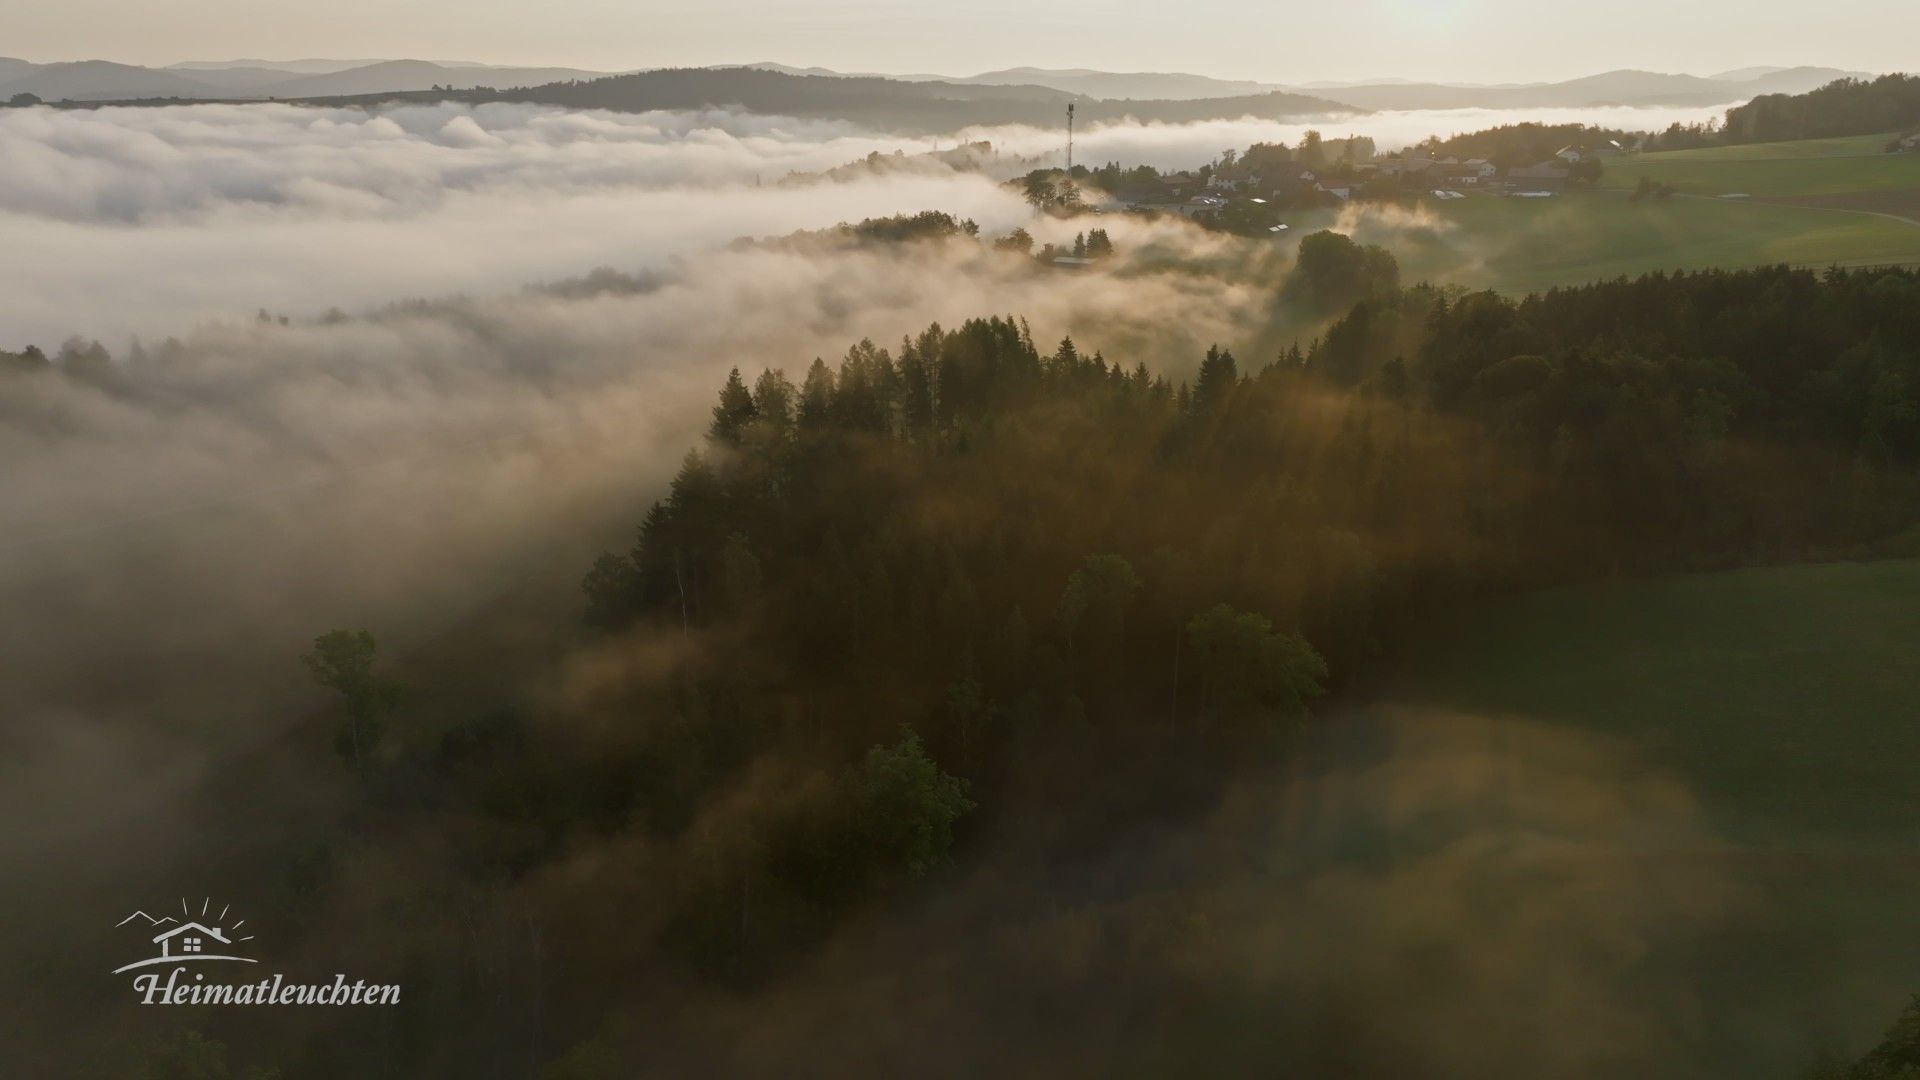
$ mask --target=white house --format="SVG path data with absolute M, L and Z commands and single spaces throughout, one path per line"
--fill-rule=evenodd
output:
M 1208 187 L 1217 190 L 1237 190 L 1253 180 L 1252 170 L 1243 165 L 1236 164 L 1215 170 L 1209 177 Z
M 1569 146 L 1560 150 L 1554 155 L 1557 159 L 1570 165 L 1580 162 L 1586 156 L 1586 152 L 1579 147 Z

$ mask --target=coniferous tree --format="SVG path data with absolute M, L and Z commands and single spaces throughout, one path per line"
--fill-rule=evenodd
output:
M 736 366 L 730 372 L 720 394 L 718 403 L 713 408 L 709 434 L 714 440 L 730 446 L 738 446 L 746 429 L 757 417 L 757 409 L 752 395 L 743 382 L 739 370 Z
M 830 425 L 832 418 L 835 388 L 833 375 L 820 358 L 816 357 L 807 372 L 801 391 L 798 421 L 801 429 L 818 430 Z
M 899 387 L 898 404 L 904 431 L 910 436 L 919 437 L 931 431 L 934 423 L 934 371 L 921 347 L 911 340 L 903 340 L 900 360 L 897 367 Z
M 796 390 L 784 372 L 767 368 L 756 380 L 751 401 L 757 418 L 778 430 L 784 431 L 793 425 Z
M 1200 368 L 1193 392 L 1193 408 L 1196 413 L 1207 414 L 1216 411 L 1226 403 L 1238 381 L 1237 365 L 1231 353 L 1215 346 L 1210 348 Z

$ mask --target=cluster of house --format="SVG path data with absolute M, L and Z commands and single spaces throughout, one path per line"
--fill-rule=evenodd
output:
M 1374 163 L 1380 175 L 1410 178 L 1432 186 L 1436 196 L 1443 198 L 1458 197 L 1467 189 L 1505 195 L 1548 196 L 1565 188 L 1574 166 L 1591 157 L 1613 156 L 1625 152 L 1626 148 L 1616 141 L 1597 148 L 1566 146 L 1547 159 L 1530 165 L 1510 167 L 1503 171 L 1486 158 L 1461 160 L 1453 157 L 1435 157 L 1415 150 L 1387 156 Z
M 1511 167 L 1504 173 L 1488 159 L 1478 158 L 1461 161 L 1451 157 L 1433 158 L 1423 154 L 1411 153 L 1384 160 L 1380 166 L 1381 174 L 1414 178 L 1445 188 L 1469 188 L 1508 192 L 1524 189 L 1557 190 L 1565 186 L 1573 165 L 1582 159 L 1586 152 L 1569 146 L 1557 153 L 1554 157 L 1532 165 Z
M 1137 184 L 1117 193 L 1116 202 L 1107 209 L 1176 212 L 1189 216 L 1225 207 L 1230 197 L 1248 198 L 1252 201 L 1292 201 L 1312 192 L 1343 200 L 1351 198 L 1355 187 L 1376 176 L 1400 178 L 1431 190 L 1437 199 L 1456 199 L 1471 191 L 1522 197 L 1548 197 L 1565 188 L 1574 165 L 1591 156 L 1609 156 L 1626 151 L 1618 142 L 1597 148 L 1567 146 L 1543 162 L 1503 170 L 1486 158 L 1461 159 L 1410 151 L 1381 157 L 1340 171 L 1348 179 L 1334 180 L 1298 163 L 1254 164 L 1239 162 L 1213 169 L 1203 182 L 1199 173 L 1181 172 L 1163 175 L 1155 183 Z
M 1156 183 L 1129 186 L 1117 194 L 1116 204 L 1110 209 L 1176 212 L 1188 217 L 1227 206 L 1230 197 L 1237 196 L 1255 202 L 1294 201 L 1309 193 L 1319 193 L 1343 200 L 1352 197 L 1352 186 L 1341 181 L 1326 182 L 1312 169 L 1297 164 L 1257 167 L 1237 163 L 1215 169 L 1203 179 L 1199 173 L 1184 171 L 1162 175 Z

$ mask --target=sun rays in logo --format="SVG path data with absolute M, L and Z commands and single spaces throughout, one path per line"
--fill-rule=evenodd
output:
M 233 954 L 241 948 L 240 943 L 253 940 L 254 934 L 241 932 L 246 926 L 247 919 L 240 919 L 228 924 L 231 905 L 224 905 L 214 913 L 210 897 L 204 899 L 196 912 L 185 897 L 180 900 L 181 915 L 153 916 L 140 909 L 123 919 L 115 926 L 125 926 L 138 920 L 156 931 L 151 940 L 160 949 L 157 955 L 116 968 L 114 974 L 149 965 L 218 960 L 255 963 L 255 959 Z

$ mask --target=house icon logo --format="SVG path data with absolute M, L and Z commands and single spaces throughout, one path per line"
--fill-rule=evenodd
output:
M 245 919 L 229 920 L 230 905 L 214 911 L 210 898 L 203 900 L 197 911 L 183 897 L 180 915 L 153 916 L 142 909 L 119 921 L 115 928 L 131 926 L 150 937 L 154 955 L 114 968 L 113 975 L 132 972 L 131 986 L 140 1005 L 334 1006 L 343 1005 L 399 1005 L 401 988 L 398 984 L 371 982 L 336 972 L 331 983 L 310 983 L 256 967 L 235 969 L 232 965 L 258 965 L 246 944 L 254 939 Z
M 247 920 L 241 919 L 229 924 L 225 921 L 231 905 L 223 906 L 217 914 L 210 914 L 210 898 L 204 899 L 199 913 L 193 912 L 185 898 L 181 899 L 182 915 L 156 917 L 138 910 L 118 923 L 119 928 L 133 922 L 158 931 L 150 938 L 158 954 L 119 967 L 111 973 L 116 974 L 154 965 L 212 961 L 258 963 L 255 959 L 237 954 L 243 950 L 242 943 L 253 940 L 252 933 L 240 934 Z

